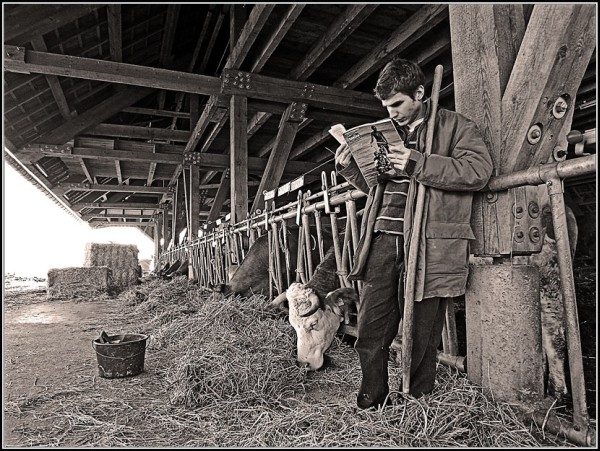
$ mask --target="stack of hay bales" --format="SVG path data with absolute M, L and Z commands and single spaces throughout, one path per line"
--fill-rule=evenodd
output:
M 138 283 L 139 272 L 138 255 L 138 248 L 134 245 L 107 244 L 99 243 L 87 243 L 85 250 L 84 266 L 89 267 L 105 266 L 111 269 L 112 275 L 112 288 L 116 291 L 121 291 L 127 287 Z
M 59 299 L 88 298 L 103 294 L 108 294 L 112 285 L 111 270 L 104 265 L 99 267 L 75 267 L 55 269 L 48 270 L 47 291 L 48 298 L 54 300 Z

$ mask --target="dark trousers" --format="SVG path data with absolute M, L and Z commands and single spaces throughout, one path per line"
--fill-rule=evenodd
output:
M 388 368 L 389 348 L 397 334 L 404 307 L 402 275 L 403 271 L 403 237 L 399 235 L 376 233 L 372 241 L 362 290 L 358 315 L 358 337 L 355 347 L 359 355 L 362 372 L 362 381 L 359 394 L 367 394 L 377 402 L 382 402 L 389 392 L 388 377 Z M 445 316 L 443 298 L 429 298 L 415 303 L 414 312 L 413 340 L 410 395 L 419 396 L 433 390 L 435 380 L 437 347 L 440 343 Z

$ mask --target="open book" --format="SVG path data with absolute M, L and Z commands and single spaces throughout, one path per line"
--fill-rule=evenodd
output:
M 378 177 L 383 174 L 391 176 L 397 176 L 387 156 L 390 151 L 389 146 L 392 144 L 399 144 L 402 140 L 393 123 L 392 119 L 388 118 L 379 121 L 360 125 L 347 130 L 340 124 L 334 125 L 330 130 L 330 134 L 336 138 L 340 143 L 347 143 L 350 149 L 352 155 L 369 187 L 375 186 L 378 181 Z

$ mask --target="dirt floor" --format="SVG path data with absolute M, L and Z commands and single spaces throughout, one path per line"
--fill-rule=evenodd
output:
M 152 374 L 145 373 L 134 379 L 107 380 L 98 377 L 96 354 L 92 347 L 92 340 L 98 337 L 102 329 L 115 329 L 114 300 L 104 299 L 86 302 L 62 301 L 45 301 L 45 292 L 23 292 L 19 297 L 24 304 L 4 310 L 4 355 L 5 417 L 4 432 L 6 445 L 28 445 L 22 439 L 23 435 L 32 425 L 41 430 L 52 425 L 53 419 L 44 419 L 48 424 L 38 424 L 38 418 L 46 416 L 45 408 L 52 409 L 54 403 L 49 401 L 87 394 L 98 396 L 109 395 L 117 387 L 127 389 L 135 398 L 135 387 L 146 380 L 152 381 Z M 126 328 L 127 322 L 125 318 L 118 318 L 118 326 Z
M 96 355 L 91 343 L 105 329 L 110 335 L 122 332 L 150 333 L 148 323 L 141 322 L 122 299 L 47 301 L 44 290 L 10 291 L 4 301 L 4 412 L 3 445 L 11 446 L 227 446 L 224 436 L 233 444 L 238 433 L 240 446 L 267 446 L 330 443 L 343 435 L 354 442 L 337 441 L 338 446 L 362 446 L 374 427 L 387 432 L 391 427 L 404 427 L 404 412 L 399 408 L 369 417 L 353 408 L 354 390 L 360 370 L 354 361 L 349 369 L 340 359 L 334 373 L 316 375 L 317 389 L 302 396 L 304 412 L 298 413 L 283 405 L 274 409 L 252 408 L 248 414 L 253 424 L 223 417 L 213 410 L 196 410 L 174 404 L 165 375 L 180 359 L 167 347 L 146 352 L 145 372 L 135 377 L 118 379 L 99 378 Z M 457 418 L 454 413 L 451 420 L 431 418 L 441 422 L 429 437 L 407 428 L 406 439 L 415 446 L 444 446 L 448 439 L 461 443 L 461 436 L 473 438 L 473 427 L 481 427 L 482 443 L 492 443 L 496 446 L 570 445 L 520 424 L 501 406 L 489 404 L 489 412 L 473 413 L 473 407 L 459 410 L 457 415 L 465 418 L 466 429 L 446 430 Z M 461 376 L 445 372 L 446 384 L 424 402 L 428 412 L 444 405 L 455 406 L 465 398 L 452 399 L 461 389 L 479 402 L 489 403 Z M 321 422 L 325 410 L 330 412 L 332 423 L 320 438 L 309 426 Z M 398 444 L 398 436 L 376 433 L 378 443 Z M 510 425 L 498 435 L 490 427 L 496 427 L 498 415 Z M 352 349 L 337 349 L 345 358 L 353 362 Z M 428 424 L 426 413 L 423 424 L 415 424 L 424 432 L 434 424 Z M 327 383 L 333 376 L 341 378 L 337 386 Z M 351 422 L 335 426 L 341 415 Z M 308 388 L 312 381 L 304 382 Z

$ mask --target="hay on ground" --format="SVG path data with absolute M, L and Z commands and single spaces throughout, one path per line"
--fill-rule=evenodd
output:
M 56 446 L 249 447 L 511 447 L 572 446 L 565 441 L 523 423 L 510 405 L 496 402 L 454 370 L 438 365 L 437 383 L 433 392 L 418 399 L 392 392 L 393 405 L 378 411 L 360 411 L 355 408 L 355 395 L 362 376 L 357 356 L 352 348 L 337 336 L 328 352 L 333 364 L 323 371 L 307 372 L 295 365 L 295 334 L 287 319 L 271 309 L 265 296 L 223 298 L 200 290 L 182 277 L 166 283 L 158 283 L 151 289 L 144 285 L 121 295 L 122 315 L 139 323 L 140 330 L 151 335 L 146 357 L 145 373 L 135 378 L 111 381 L 97 379 L 78 393 L 43 393 L 43 399 L 12 399 L 7 415 L 19 415 L 41 402 L 47 409 L 35 412 L 37 421 L 18 430 L 27 446 L 52 445 Z M 390 383 L 392 390 L 397 390 L 401 376 L 400 369 L 390 361 Z

